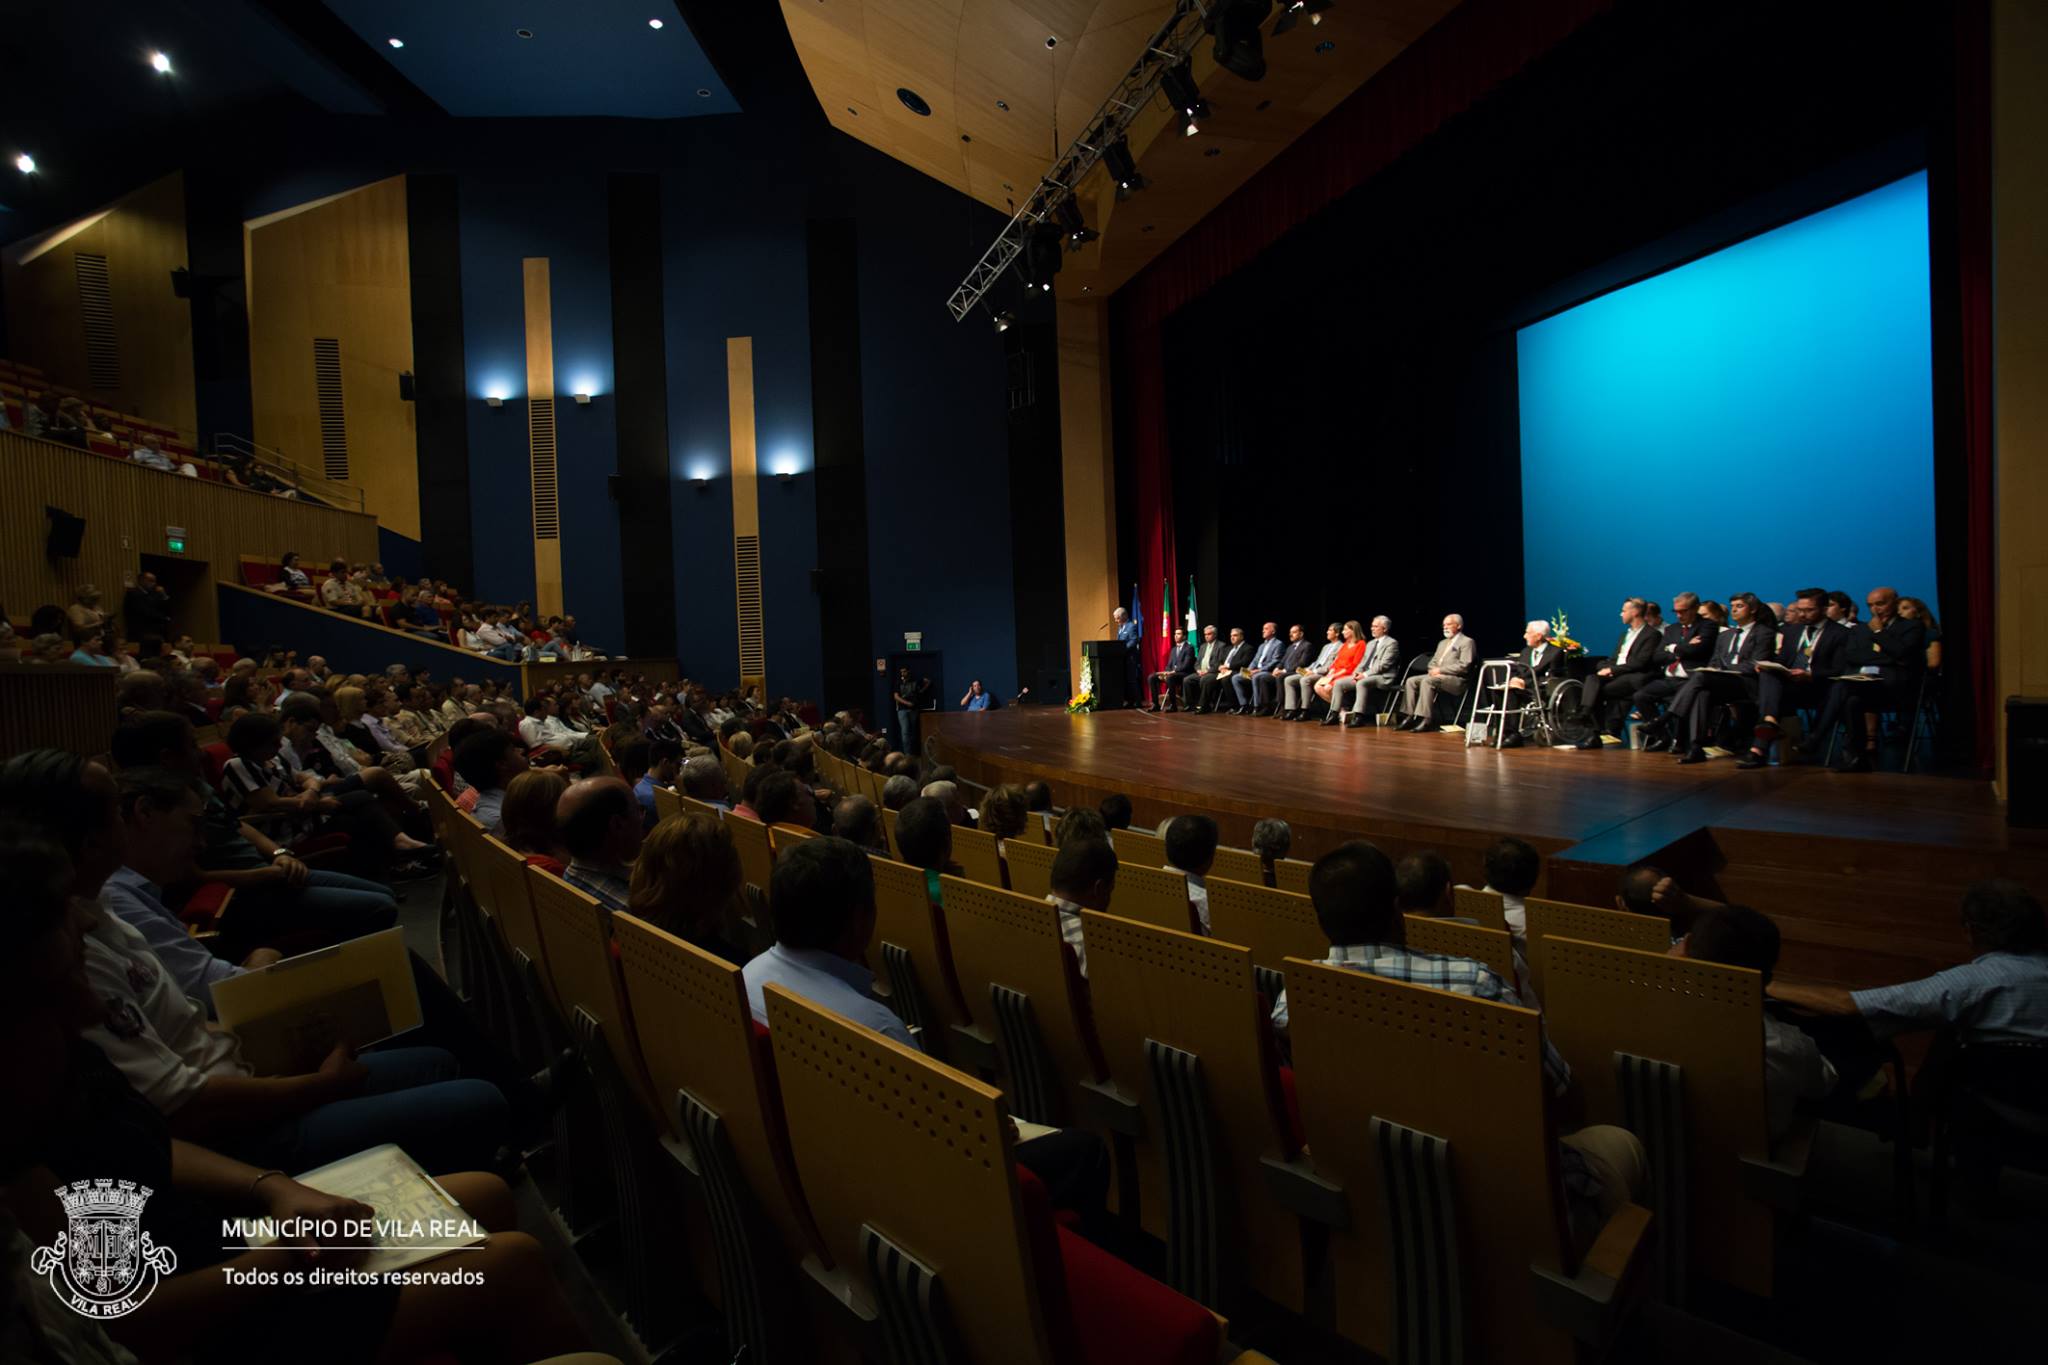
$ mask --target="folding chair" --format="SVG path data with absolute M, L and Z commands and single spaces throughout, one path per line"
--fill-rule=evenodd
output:
M 1452 888 L 1453 911 L 1458 917 L 1471 919 L 1483 926 L 1506 931 L 1508 927 L 1505 917 L 1505 904 L 1500 892 L 1466 886 L 1456 886 Z
M 707 802 L 685 795 L 679 795 L 677 799 L 681 810 L 702 815 L 716 821 L 722 821 L 726 813 L 722 808 Z
M 1308 880 L 1313 864 L 1307 861 L 1292 859 L 1281 859 L 1274 862 L 1272 883 L 1276 888 L 1308 895 Z
M 757 820 L 734 813 L 728 815 L 725 824 L 732 834 L 742 867 L 744 881 L 753 887 L 764 905 L 767 901 L 772 881 L 774 854 L 767 827 Z
M 1210 880 L 1221 878 L 1252 885 L 1270 885 L 1266 864 L 1258 855 L 1247 850 L 1220 847 L 1215 850 L 1214 861 L 1207 875 Z
M 878 807 L 881 815 L 886 844 L 893 858 L 899 851 L 896 836 L 896 826 L 899 812 L 885 807 Z
M 658 821 L 664 821 L 681 814 L 684 808 L 682 803 L 683 798 L 674 790 L 656 785 L 654 789 L 655 804 Z

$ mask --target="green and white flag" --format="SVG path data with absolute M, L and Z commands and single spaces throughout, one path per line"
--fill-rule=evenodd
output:
M 1200 636 L 1200 631 L 1194 578 L 1190 574 L 1187 609 L 1185 616 L 1185 624 L 1190 644 L 1197 642 Z

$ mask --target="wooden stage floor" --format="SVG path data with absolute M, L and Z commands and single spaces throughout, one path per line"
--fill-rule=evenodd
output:
M 1521 836 L 1546 854 L 1545 894 L 1607 905 L 1619 870 L 1644 860 L 1665 867 L 1700 894 L 1752 904 L 1778 918 L 1786 936 L 1787 973 L 1865 985 L 1968 956 L 1955 911 L 1963 886 L 1987 876 L 2010 876 L 2048 894 L 2048 832 L 2009 830 L 1988 783 L 1965 778 L 1884 773 L 1843 775 L 1818 767 L 1774 767 L 1744 773 L 1728 758 L 1685 767 L 1669 753 L 1466 747 L 1461 736 L 1293 724 L 1260 718 L 1117 711 L 1072 718 L 1059 709 L 1020 707 L 991 712 L 928 714 L 925 729 L 937 755 L 974 782 L 1048 780 L 1061 807 L 1121 791 L 1131 797 L 1140 825 L 1190 810 L 1217 817 L 1226 843 L 1245 845 L 1255 819 L 1276 815 L 1293 825 L 1295 856 L 1311 858 L 1349 838 L 1367 837 L 1395 856 L 1429 847 L 1445 853 L 1460 881 L 1480 882 L 1484 847 L 1501 834 Z

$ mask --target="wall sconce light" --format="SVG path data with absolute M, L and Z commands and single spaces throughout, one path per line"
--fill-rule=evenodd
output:
M 577 393 L 572 396 L 575 404 L 579 406 L 588 406 L 591 402 L 591 396 L 587 393 Z
M 487 406 L 494 409 L 501 408 L 504 402 L 503 398 L 498 395 L 490 395 L 485 398 Z

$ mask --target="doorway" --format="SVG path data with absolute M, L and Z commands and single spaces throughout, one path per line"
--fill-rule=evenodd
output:
M 167 645 L 183 634 L 190 634 L 198 643 L 218 644 L 218 611 L 211 562 L 179 556 L 143 554 L 139 556 L 138 577 L 141 572 L 153 572 L 169 597 L 173 625 Z

